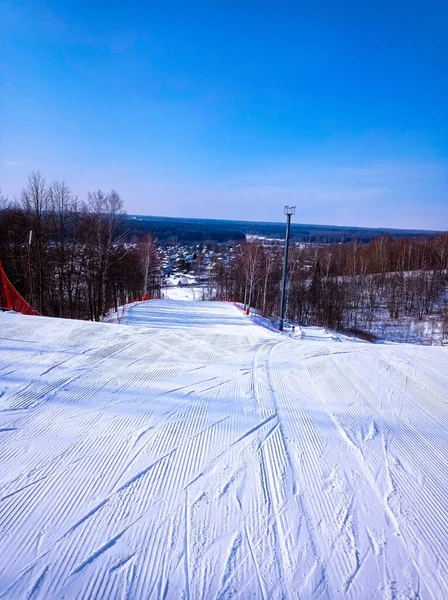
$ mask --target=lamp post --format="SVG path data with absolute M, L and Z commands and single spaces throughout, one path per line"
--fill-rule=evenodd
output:
M 291 216 L 295 214 L 295 207 L 285 206 L 284 213 L 287 218 L 286 232 L 285 249 L 284 256 L 283 275 L 281 295 L 280 317 L 279 328 L 280 331 L 284 331 L 283 330 L 286 302 L 286 298 L 287 292 L 286 288 L 287 278 L 288 256 L 289 244 L 290 230 Z

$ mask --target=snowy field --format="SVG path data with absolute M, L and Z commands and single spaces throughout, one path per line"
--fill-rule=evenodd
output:
M 92 323 L 0 313 L 0 597 L 41 599 L 245 598 L 423 598 L 448 598 L 448 357 L 446 349 L 405 345 L 375 345 L 332 338 L 319 329 L 304 330 L 304 339 L 292 339 L 257 325 L 231 304 L 165 300 L 131 305 L 122 324 Z

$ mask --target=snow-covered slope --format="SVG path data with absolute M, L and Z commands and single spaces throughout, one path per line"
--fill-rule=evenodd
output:
M 0 596 L 7 598 L 275 598 L 448 598 L 448 356 L 443 348 L 367 344 L 329 339 L 314 329 L 303 340 L 289 338 L 254 324 L 231 304 L 167 301 L 144 302 L 130 307 L 124 325 L 98 324 L 0 313 Z

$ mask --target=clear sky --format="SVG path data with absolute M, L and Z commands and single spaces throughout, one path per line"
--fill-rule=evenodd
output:
M 22 1 L 0 0 L 0 185 L 10 198 L 18 194 L 28 172 L 40 169 L 49 180 L 64 178 L 82 199 L 88 190 L 116 188 L 122 194 L 128 212 L 158 215 L 282 221 L 284 204 L 297 204 L 296 222 L 328 224 L 448 229 L 448 2 L 444 0 L 307 1 L 193 0 L 114 1 L 76 0 Z

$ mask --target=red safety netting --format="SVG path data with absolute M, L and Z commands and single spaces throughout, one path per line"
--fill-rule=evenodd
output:
M 121 316 L 120 314 L 120 310 L 118 310 L 117 315 L 117 321 L 118 323 L 122 323 L 125 315 L 125 311 L 129 309 L 131 305 L 137 304 L 138 302 L 145 301 L 153 300 L 155 298 L 151 298 L 147 292 L 142 298 L 138 298 L 134 300 L 128 300 L 121 308 Z
M 3 269 L 1 261 L 0 262 L 0 309 L 5 310 L 12 310 L 23 314 L 39 316 L 39 313 L 29 305 L 26 301 L 16 290 L 7 277 Z

